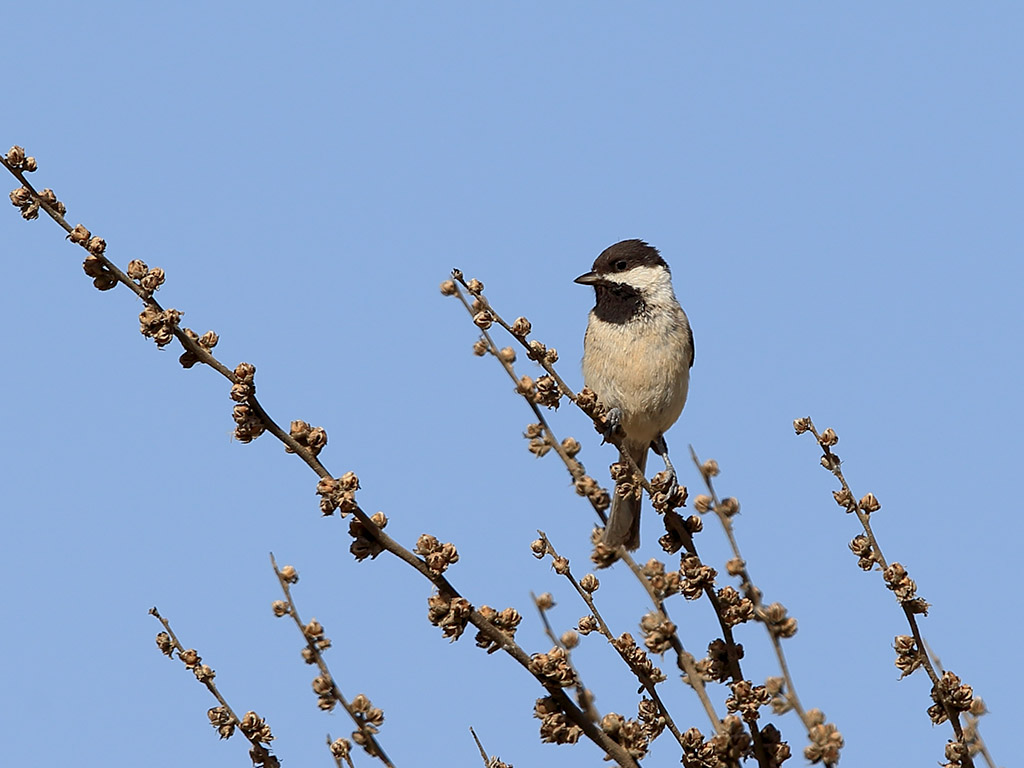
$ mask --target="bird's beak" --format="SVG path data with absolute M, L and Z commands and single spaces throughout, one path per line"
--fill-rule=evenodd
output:
M 585 285 L 594 285 L 602 281 L 597 274 L 593 272 L 589 272 L 577 277 L 574 281 L 575 283 Z

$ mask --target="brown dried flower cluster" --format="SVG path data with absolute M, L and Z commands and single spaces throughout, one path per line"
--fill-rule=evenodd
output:
M 211 351 L 215 347 L 219 341 L 219 337 L 215 332 L 211 330 L 200 336 L 192 330 L 188 328 L 182 328 L 183 333 L 192 341 L 207 352 Z M 187 348 L 179 358 L 179 362 L 184 368 L 188 369 L 192 367 L 201 360 L 198 354 L 188 349 Z
M 256 408 L 246 401 L 255 393 L 254 376 L 256 368 L 251 364 L 243 362 L 238 365 L 234 372 L 234 382 L 229 396 L 239 404 L 233 407 L 232 417 L 236 424 L 234 435 L 235 439 L 242 443 L 247 443 L 251 442 L 265 432 L 266 426 L 260 417 Z
M 384 546 L 373 532 L 367 529 L 359 518 L 354 517 L 349 523 L 349 534 L 354 539 L 349 549 L 357 561 L 362 561 L 367 558 L 374 559 L 384 551 Z M 369 518 L 378 529 L 384 529 L 388 523 L 388 519 L 382 511 L 378 511 Z
M 840 752 L 845 743 L 841 733 L 833 723 L 826 723 L 824 713 L 816 708 L 807 711 L 808 722 L 812 724 L 808 732 L 811 744 L 804 749 L 804 757 L 813 764 L 821 762 L 835 765 L 839 760 Z
M 611 504 L 611 498 L 607 490 L 600 486 L 598 482 L 592 477 L 587 474 L 574 481 L 574 486 L 576 493 L 589 499 L 595 509 L 602 511 L 607 510 Z
M 529 451 L 538 457 L 545 456 L 551 449 L 551 445 L 546 436 L 543 425 L 539 423 L 532 423 L 527 426 L 523 436 L 529 440 Z
M 371 738 L 377 734 L 384 720 L 384 714 L 382 709 L 373 706 L 370 700 L 363 693 L 356 694 L 349 707 L 359 722 L 360 728 L 351 734 L 352 740 L 363 748 L 372 756 L 378 753 Z
M 928 714 L 933 724 L 941 724 L 948 719 L 947 707 L 955 712 L 965 712 L 971 710 L 973 701 L 973 690 L 971 686 L 964 684 L 958 676 L 947 670 L 932 688 L 931 695 L 934 704 L 928 708 Z
M 218 706 L 208 710 L 208 718 L 211 724 L 218 732 L 221 739 L 225 739 L 229 738 L 234 734 L 235 726 L 235 722 L 227 708 L 223 706 Z
M 582 729 L 568 718 L 554 697 L 550 696 L 535 700 L 534 717 L 541 720 L 540 733 L 541 741 L 545 743 L 566 744 L 573 744 L 577 742 L 583 733 Z
M 156 643 L 162 654 L 163 654 L 172 659 L 174 650 L 174 645 L 168 633 L 162 631 L 156 635 Z
M 340 478 L 321 478 L 318 482 L 316 492 L 320 497 L 320 510 L 324 516 L 331 516 L 335 510 L 340 511 L 341 518 L 346 516 L 358 508 L 355 498 L 355 493 L 360 487 L 358 477 L 351 471 L 346 473 Z
M 870 540 L 865 534 L 858 534 L 853 538 L 849 544 L 850 549 L 858 558 L 858 566 L 865 571 L 870 571 L 878 561 L 878 557 L 871 545 Z
M 770 632 L 775 636 L 781 638 L 792 638 L 797 632 L 797 619 L 788 616 L 787 608 L 780 603 L 775 602 L 759 611 L 758 618 L 766 624 Z
M 665 564 L 657 559 L 652 558 L 641 568 L 641 572 L 648 581 L 659 599 L 663 599 L 680 591 L 682 577 L 679 571 L 667 572 Z
M 916 596 L 916 584 L 909 576 L 905 568 L 899 562 L 893 562 L 882 574 L 888 588 L 894 592 L 900 603 L 909 609 L 912 613 L 927 615 L 929 604 L 922 598 Z
M 754 616 L 754 606 L 751 600 L 743 596 L 734 588 L 729 585 L 718 590 L 717 595 L 722 620 L 726 625 L 731 627 L 751 620 Z
M 325 446 L 328 440 L 326 431 L 321 427 L 314 427 L 301 420 L 293 420 L 290 425 L 290 436 L 298 443 L 309 451 L 313 456 L 317 456 Z M 290 447 L 286 445 L 285 450 L 289 453 L 296 452 Z
M 674 476 L 666 470 L 655 475 L 650 484 L 653 493 L 651 497 L 652 505 L 656 510 L 663 513 L 669 510 L 673 510 L 684 506 L 688 497 L 687 487 L 671 482 Z
M 719 638 L 712 641 L 708 646 L 708 656 L 696 663 L 697 669 L 705 679 L 724 682 L 730 678 L 733 666 L 744 656 L 743 645 L 738 643 L 731 647 L 723 639 Z
M 682 579 L 681 590 L 684 596 L 690 600 L 698 599 L 705 590 L 713 587 L 717 573 L 714 568 L 703 564 L 697 555 L 686 554 L 681 557 L 680 572 Z
M 598 569 L 606 569 L 619 560 L 619 547 L 612 548 L 605 544 L 603 534 L 603 528 L 594 528 L 591 533 L 592 553 L 591 551 L 590 559 Z
M 414 552 L 422 556 L 427 567 L 435 574 L 443 574 L 449 566 L 459 561 L 458 552 L 452 543 L 442 543 L 435 537 L 429 534 L 420 534 Z
M 464 632 L 473 610 L 469 601 L 461 597 L 447 597 L 439 593 L 429 596 L 428 601 L 428 619 L 432 625 L 440 627 L 444 636 L 449 638 L 453 641 L 457 640 Z
M 250 757 L 253 762 L 254 768 L 279 768 L 280 763 L 276 757 L 272 755 L 264 745 L 275 739 L 268 724 L 253 711 L 248 711 L 238 725 L 239 729 L 254 745 L 250 750 Z
M 624 633 L 610 642 L 616 648 L 630 667 L 641 679 L 646 678 L 655 684 L 666 680 L 664 673 L 652 663 L 646 652 L 638 646 L 632 635 L 628 633 Z
M 764 685 L 755 686 L 751 681 L 741 680 L 731 684 L 732 695 L 726 701 L 726 706 L 729 711 L 739 713 L 744 720 L 750 723 L 756 722 L 760 715 L 760 708 L 770 703 L 771 695 Z
M 479 612 L 485 620 L 505 635 L 509 641 L 512 641 L 522 620 L 521 614 L 513 608 L 509 607 L 499 612 L 489 606 L 480 606 Z M 489 655 L 502 648 L 502 644 L 481 630 L 477 634 L 475 640 L 477 646 L 486 650 Z
M 600 724 L 602 729 L 610 738 L 621 746 L 635 759 L 640 759 L 645 756 L 649 748 L 650 740 L 648 729 L 637 720 L 627 719 L 613 712 L 603 716 Z
M 751 739 L 740 718 L 732 714 L 723 719 L 721 730 L 707 742 L 698 728 L 691 728 L 683 734 L 682 746 L 683 752 L 683 765 L 687 768 L 725 768 L 738 764 L 741 759 L 748 757 L 752 754 Z
M 134 259 L 127 264 L 126 272 L 129 278 L 133 280 L 138 285 L 150 296 L 165 282 L 165 275 L 164 270 L 158 267 L 150 269 L 142 260 Z
M 529 665 L 529 671 L 545 685 L 563 687 L 571 687 L 579 684 L 578 678 L 569 660 L 567 651 L 559 647 L 553 647 L 548 653 L 532 654 Z
M 15 145 L 8 152 L 5 157 L 8 165 L 15 170 L 28 173 L 35 172 L 38 167 L 36 159 L 31 156 L 27 156 L 23 147 Z
M 664 654 L 672 645 L 672 639 L 676 632 L 677 626 L 660 612 L 650 612 L 641 617 L 640 628 L 643 635 L 646 648 L 653 653 Z
M 901 679 L 905 677 L 913 672 L 923 664 L 923 658 L 916 645 L 916 642 L 912 636 L 902 635 L 894 637 L 894 650 L 896 651 L 897 657 L 894 663 L 897 668 L 901 670 Z
M 332 755 L 337 761 L 349 761 L 351 752 L 351 742 L 347 739 L 343 738 L 339 738 L 334 740 L 329 744 L 329 748 Z
M 165 309 L 161 311 L 151 305 L 147 305 L 139 315 L 140 325 L 140 331 L 142 335 L 153 339 L 158 347 L 162 348 L 169 344 L 174 338 L 174 334 L 183 313 L 175 309 Z
M 599 630 L 599 623 L 594 615 L 586 615 L 588 616 L 581 617 L 577 625 L 577 629 L 579 633 L 585 636 Z

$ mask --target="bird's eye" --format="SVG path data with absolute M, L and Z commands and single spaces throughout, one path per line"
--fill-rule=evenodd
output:
M 627 266 L 627 262 L 624 260 L 620 260 L 616 262 L 615 261 L 614 266 L 615 270 L 620 272 L 626 270 Z

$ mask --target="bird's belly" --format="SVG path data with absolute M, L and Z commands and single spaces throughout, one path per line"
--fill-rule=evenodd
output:
M 630 442 L 646 445 L 668 429 L 678 418 L 687 401 L 690 357 L 684 345 L 670 341 L 671 335 L 657 333 L 637 334 L 616 328 L 615 332 L 597 337 L 588 333 L 583 364 L 584 382 L 606 406 L 619 408 L 623 415 L 622 425 Z

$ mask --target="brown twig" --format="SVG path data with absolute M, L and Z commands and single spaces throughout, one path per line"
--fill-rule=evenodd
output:
M 327 694 L 335 700 L 348 713 L 361 737 L 357 740 L 363 748 L 371 757 L 375 757 L 390 768 L 395 768 L 376 738 L 375 730 L 361 711 L 357 711 L 342 693 L 323 656 L 322 643 L 310 635 L 307 624 L 302 621 L 290 590 L 290 578 L 297 582 L 297 574 L 287 577 L 279 568 L 272 552 L 270 556 L 273 569 L 285 596 L 285 605 L 282 609 L 282 615 L 289 614 L 305 640 L 309 658 L 320 670 L 320 680 L 326 681 L 329 687 Z
M 637 768 L 637 763 L 626 751 L 598 727 L 594 725 L 561 689 L 544 680 L 542 676 L 534 675 L 561 710 L 592 741 L 610 757 L 622 766 Z M 403 561 L 426 578 L 444 595 L 455 598 L 464 599 L 446 578 L 428 568 L 427 564 L 381 530 L 358 506 L 353 504 L 350 510 L 372 539 L 382 548 Z M 334 477 L 319 460 L 315 453 L 279 427 L 250 393 L 246 401 L 265 428 L 308 465 L 322 480 Z M 476 609 L 469 614 L 469 622 L 496 647 L 501 648 L 526 669 L 530 671 L 530 657 L 506 634 L 492 624 Z M 90 250 L 85 242 L 79 242 L 117 282 L 125 284 L 150 307 L 162 313 L 163 308 L 145 291 L 115 265 L 101 252 Z M 240 383 L 233 372 L 214 358 L 210 352 L 192 340 L 186 333 L 175 327 L 172 333 L 186 351 L 218 372 L 234 384 Z M 23 173 L 9 164 L 6 158 L 0 158 L 0 162 L 22 183 L 37 204 L 70 235 L 74 230 L 59 211 L 53 209 L 25 179 Z
M 157 636 L 157 643 L 163 653 L 169 657 L 175 652 L 186 667 L 192 671 L 198 681 L 203 684 L 218 702 L 220 706 L 209 711 L 210 723 L 218 729 L 222 738 L 229 738 L 237 727 L 251 744 L 250 755 L 255 765 L 260 765 L 266 768 L 279 768 L 279 759 L 271 753 L 267 745 L 274 738 L 265 722 L 252 711 L 248 712 L 244 718 L 239 718 L 214 683 L 215 672 L 207 665 L 202 665 L 202 659 L 195 650 L 186 648 L 181 644 L 170 625 L 169 621 L 158 612 L 157 607 L 152 607 L 149 613 L 160 621 L 165 631 Z
M 870 514 L 881 507 L 873 494 L 867 494 L 858 502 L 843 473 L 840 458 L 830 449 L 839 439 L 834 430 L 828 429 L 820 434 L 809 417 L 794 420 L 794 427 L 797 434 L 808 432 L 812 434 L 822 451 L 821 463 L 840 483 L 841 491 L 833 492 L 836 502 L 857 516 L 870 548 L 868 559 L 879 566 L 890 590 L 897 591 L 897 585 L 891 582 L 889 576 L 892 572 L 884 557 L 880 546 L 871 526 Z M 902 570 L 903 577 L 900 581 L 907 583 L 906 594 L 897 593 L 897 598 L 910 628 L 917 650 L 916 660 L 926 671 L 933 684 L 933 697 L 950 723 L 957 740 L 963 747 L 963 753 L 959 758 L 964 768 L 975 768 L 959 716 L 960 712 L 943 692 L 942 681 L 947 678 L 948 673 L 940 675 L 933 665 L 916 617 L 916 613 L 927 613 L 927 604 L 921 598 L 913 596 L 917 587 Z
M 734 556 L 735 572 L 741 579 L 741 588 L 746 597 L 753 603 L 756 618 L 763 623 L 772 643 L 786 686 L 786 699 L 797 713 L 809 735 L 819 723 L 811 718 L 801 704 L 781 643 L 781 636 L 773 625 L 768 621 L 761 590 L 755 586 L 737 542 L 731 517 L 723 507 L 714 486 L 712 478 L 717 472 L 717 463 L 712 467 L 707 463 L 702 463 L 692 445 L 689 448 L 692 461 L 703 479 L 712 503 L 710 508 L 716 515 L 725 532 Z M 835 764 L 830 760 L 826 759 L 821 762 L 829 768 Z

